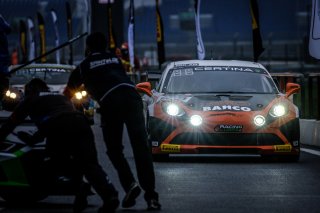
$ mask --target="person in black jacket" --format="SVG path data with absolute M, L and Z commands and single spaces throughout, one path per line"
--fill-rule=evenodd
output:
M 0 108 L 1 110 L 1 105 L 2 99 L 5 93 L 9 86 L 9 81 L 8 77 L 9 71 L 8 73 L 8 68 L 10 64 L 10 57 L 9 53 L 7 35 L 11 32 L 11 28 L 8 22 L 3 18 L 1 14 L 0 15 Z
M 25 85 L 25 97 L 17 106 L 6 122 L 0 127 L 0 141 L 3 141 L 28 115 L 38 128 L 38 134 L 46 139 L 46 148 L 48 155 L 53 162 L 63 168 L 64 162 L 62 161 L 71 155 L 75 162 L 79 172 L 85 176 L 88 181 L 93 187 L 97 193 L 103 200 L 103 205 L 100 209 L 100 212 L 112 212 L 119 206 L 118 193 L 106 174 L 98 162 L 96 149 L 94 139 L 94 135 L 88 120 L 84 115 L 75 109 L 71 101 L 62 94 L 51 93 L 46 83 L 40 79 L 35 78 Z M 86 196 L 80 188 L 79 192 L 74 202 L 74 212 L 80 212 L 86 208 L 87 204 Z
M 147 135 L 143 112 L 143 103 L 141 97 L 135 88 L 134 84 L 127 75 L 118 57 L 112 53 L 106 51 L 107 44 L 105 36 L 100 32 L 96 32 L 89 35 L 86 40 L 86 52 L 87 56 L 71 74 L 66 88 L 64 92 L 67 96 L 71 97 L 72 91 L 76 89 L 83 84 L 89 93 L 100 105 L 101 125 L 108 156 L 117 171 L 122 186 L 126 193 L 125 197 L 122 201 L 122 207 L 127 208 L 131 207 L 135 205 L 135 201 L 141 192 L 140 185 L 145 192 L 144 197 L 147 203 L 147 210 L 158 210 L 162 207 L 159 202 L 159 196 L 155 189 L 155 177 L 151 151 L 150 147 L 148 144 Z M 122 137 L 124 125 L 126 125 L 132 148 L 140 186 L 136 181 L 128 163 L 123 153 L 123 148 Z

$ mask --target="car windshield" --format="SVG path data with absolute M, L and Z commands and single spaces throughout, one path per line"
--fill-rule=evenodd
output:
M 265 70 L 257 68 L 235 67 L 219 67 L 207 66 L 205 67 L 193 67 L 175 68 L 169 71 L 163 86 L 164 92 L 169 93 L 279 93 L 276 86 L 271 78 Z
M 34 78 L 39 78 L 43 80 L 48 84 L 66 84 L 68 80 L 70 73 L 70 72 L 63 71 L 65 72 L 58 71 L 60 72 L 50 71 L 50 72 L 45 70 L 41 71 L 41 70 L 34 71 L 30 70 L 18 70 L 10 79 L 10 84 L 14 85 L 17 84 L 25 84 Z

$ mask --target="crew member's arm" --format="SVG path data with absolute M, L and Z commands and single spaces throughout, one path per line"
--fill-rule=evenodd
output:
M 66 88 L 64 90 L 63 94 L 69 98 L 70 99 L 72 98 L 75 93 L 79 88 L 82 84 L 82 80 L 80 72 L 80 69 L 78 65 L 77 68 L 71 72 Z

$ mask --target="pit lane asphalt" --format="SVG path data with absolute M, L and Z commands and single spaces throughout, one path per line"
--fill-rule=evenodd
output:
M 297 212 L 320 213 L 320 156 L 303 151 L 299 163 L 265 161 L 258 157 L 219 156 L 203 157 L 174 157 L 168 162 L 155 162 L 156 186 L 160 196 L 160 201 L 163 207 L 161 212 L 166 213 L 211 213 L 218 212 L 225 213 L 238 212 L 242 213 L 261 212 Z M 31 204 L 27 206 L 7 206 L 0 201 L 0 212 L 17 213 L 35 213 L 72 212 L 72 205 L 73 197 L 67 196 L 51 196 L 36 204 Z M 116 174 L 106 155 L 98 119 L 93 127 L 95 134 L 101 164 L 107 172 L 111 180 L 119 190 L 119 198 L 123 199 L 124 195 Z M 118 212 L 146 212 L 146 205 L 141 194 L 135 206 L 129 210 L 119 207 Z M 96 194 L 89 198 L 89 207 L 83 212 L 96 212 L 102 202 Z M 135 168 L 127 136 L 124 133 L 125 153 L 131 166 Z

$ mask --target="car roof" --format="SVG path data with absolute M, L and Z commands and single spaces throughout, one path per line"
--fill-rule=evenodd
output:
M 164 69 L 162 73 L 162 79 L 165 79 L 171 69 L 175 67 L 179 67 L 198 66 L 227 66 L 242 67 L 259 68 L 264 70 L 267 75 L 271 76 L 270 74 L 265 67 L 261 64 L 256 62 L 240 60 L 201 60 L 195 59 L 193 60 L 185 60 L 168 62 Z M 160 91 L 163 87 L 163 83 L 162 82 L 159 86 L 160 86 Z
M 261 68 L 265 70 L 267 69 L 262 65 L 260 63 L 248 61 L 238 60 L 183 60 L 181 61 L 175 61 L 168 63 L 167 67 L 166 65 L 166 70 L 169 69 L 173 68 L 171 67 L 184 66 L 194 66 L 192 65 L 201 66 L 235 66 L 246 67 Z
M 74 65 L 62 64 L 44 63 L 35 63 L 31 64 L 24 66 L 20 69 L 18 70 L 29 70 L 42 72 L 45 71 L 51 72 L 49 71 L 56 72 L 69 72 L 75 69 L 77 67 Z M 10 71 L 19 67 L 23 65 L 19 64 L 17 65 L 12 65 L 9 67 L 9 71 Z
M 170 69 L 177 67 L 197 66 L 227 66 L 244 67 L 259 68 L 265 70 L 266 73 L 270 74 L 267 70 L 262 64 L 255 62 L 240 60 L 200 60 L 194 59 L 196 60 L 185 60 L 168 62 L 164 68 L 162 74 L 165 77 Z

